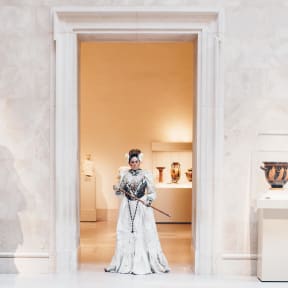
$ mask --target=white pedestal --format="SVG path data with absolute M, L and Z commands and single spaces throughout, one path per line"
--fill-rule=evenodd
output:
M 96 183 L 95 176 L 90 177 L 83 175 L 81 175 L 80 190 L 80 221 L 96 221 Z
M 276 191 L 271 190 L 263 194 L 261 198 L 257 200 L 258 216 L 258 248 L 257 271 L 257 277 L 262 281 L 288 281 L 288 190 L 280 190 Z

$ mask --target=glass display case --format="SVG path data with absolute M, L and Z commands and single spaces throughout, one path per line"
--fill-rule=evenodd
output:
M 288 133 L 284 132 L 274 131 L 272 132 L 259 133 L 257 139 L 257 149 L 251 153 L 251 172 L 250 191 L 251 203 L 254 209 L 251 210 L 250 221 L 257 221 L 257 277 L 262 281 L 288 281 L 288 253 L 286 245 L 288 238 L 288 189 L 285 183 L 288 179 L 288 148 L 287 150 Z
M 165 188 L 163 187 L 171 188 L 173 183 L 175 187 L 185 187 L 183 188 L 192 187 L 192 177 L 188 177 L 192 175 L 192 142 L 166 142 L 162 143 L 156 142 L 152 142 L 152 157 L 153 173 L 156 185 L 158 187 Z M 162 172 L 158 172 L 161 168 Z
M 163 143 L 155 142 L 152 145 L 152 156 L 153 174 L 157 192 L 157 198 L 154 205 L 171 214 L 171 218 L 168 218 L 158 213 L 155 213 L 156 223 L 191 223 L 192 215 L 192 142 L 167 142 Z
M 265 174 L 268 174 L 264 171 L 265 167 L 264 162 L 268 162 L 277 164 L 278 163 L 288 162 L 288 151 L 255 151 L 251 153 L 251 177 L 250 179 L 251 203 L 254 208 L 257 208 L 257 200 L 265 193 L 269 191 L 276 191 L 282 190 L 288 191 L 288 185 L 287 183 L 282 187 L 284 188 L 278 187 L 271 188 L 272 185 L 268 183 Z M 275 176 L 273 173 L 272 168 L 270 172 L 271 177 L 276 179 L 281 177 L 282 178 L 286 175 L 285 168 L 284 171 L 283 177 L 280 174 L 279 165 L 275 165 Z

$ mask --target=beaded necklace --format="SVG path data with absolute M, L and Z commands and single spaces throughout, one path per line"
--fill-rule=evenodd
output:
M 139 202 L 140 201 L 137 201 L 134 213 L 133 215 L 132 210 L 130 205 L 130 201 L 134 201 L 129 199 L 127 199 L 128 201 L 128 205 L 130 218 L 131 224 L 131 233 L 132 233 L 136 232 L 134 230 L 134 222 L 136 215 L 137 210 Z M 142 170 L 140 169 L 135 170 L 131 169 L 128 171 L 130 172 L 132 176 L 136 176 L 139 175 Z M 137 188 L 140 188 L 138 187 L 136 188 L 136 192 L 138 190 Z M 130 191 L 130 193 L 132 193 L 131 189 L 129 189 Z M 138 184 L 139 187 L 140 185 Z M 134 192 L 133 194 L 135 194 Z M 128 186 L 129 188 L 129 185 Z
M 130 216 L 131 224 L 131 233 L 134 233 L 134 222 L 138 206 L 139 202 L 140 201 L 137 201 L 134 213 L 134 215 L 132 215 L 132 213 L 130 203 L 131 200 L 127 199 L 128 201 L 129 212 Z

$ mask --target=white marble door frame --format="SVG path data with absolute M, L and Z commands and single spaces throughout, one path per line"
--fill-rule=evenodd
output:
M 55 217 L 52 224 L 55 235 L 55 248 L 54 255 L 56 271 L 72 271 L 77 270 L 78 261 L 79 231 L 79 175 L 78 82 L 78 47 L 79 41 L 188 41 L 197 37 L 197 89 L 194 101 L 195 105 L 193 151 L 193 200 L 195 213 L 192 217 L 194 225 L 193 236 L 195 251 L 195 273 L 202 274 L 210 274 L 215 273 L 215 265 L 220 231 L 216 232 L 219 227 L 216 196 L 221 192 L 223 179 L 222 175 L 223 157 L 223 94 L 222 90 L 223 82 L 221 68 L 221 41 L 223 30 L 223 12 L 216 10 L 197 10 L 189 8 L 131 8 L 62 7 L 53 9 L 54 31 L 54 39 L 56 43 L 56 86 L 55 113 L 56 117 L 55 150 Z

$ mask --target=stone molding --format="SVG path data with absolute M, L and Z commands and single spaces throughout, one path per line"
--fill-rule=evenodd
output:
M 136 8 L 60 7 L 52 10 L 54 38 L 56 45 L 55 55 L 56 59 L 55 136 L 55 215 L 53 221 L 55 245 L 54 258 L 56 271 L 77 271 L 77 257 L 79 241 L 79 170 L 78 115 L 78 41 L 120 41 L 188 41 L 197 37 L 198 50 L 197 57 L 197 87 L 195 103 L 195 108 L 193 149 L 194 153 L 193 162 L 193 204 L 195 213 L 192 217 L 193 221 L 193 239 L 195 251 L 195 274 L 213 274 L 216 270 L 216 256 L 219 252 L 221 237 L 221 222 L 217 210 L 220 205 L 223 182 L 223 154 L 224 136 L 223 119 L 224 115 L 222 59 L 223 10 L 192 9 L 187 7 L 173 8 Z

